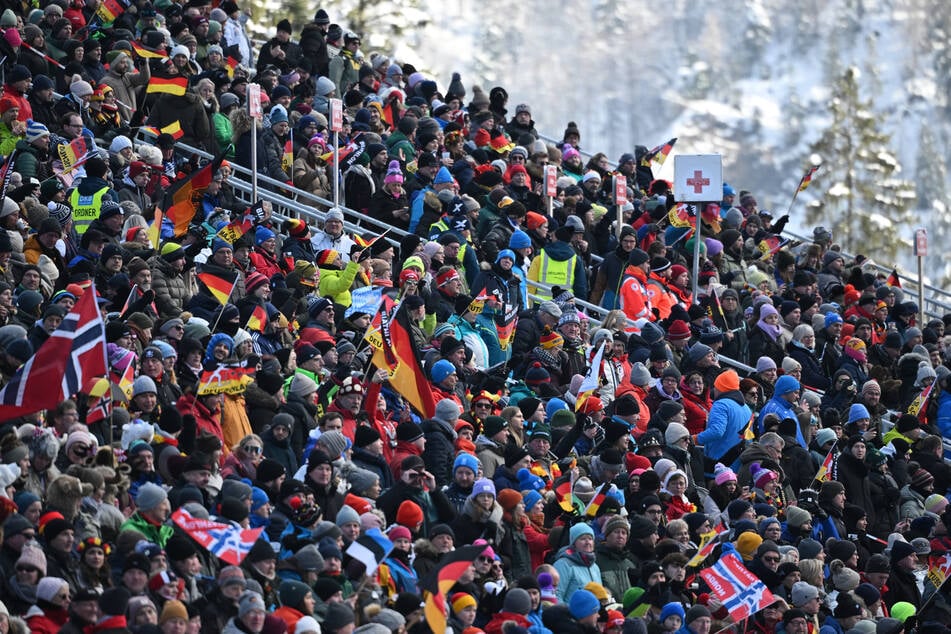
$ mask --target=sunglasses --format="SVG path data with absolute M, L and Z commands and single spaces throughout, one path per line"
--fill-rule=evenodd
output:
M 23 572 L 28 573 L 39 572 L 38 568 L 32 566 L 28 566 L 24 565 L 25 566 L 17 566 L 16 569 L 17 572 Z
M 251 454 L 258 454 L 262 451 L 262 447 L 258 446 L 247 446 L 243 449 L 247 452 Z
M 778 563 L 780 562 L 780 558 L 776 557 L 765 557 L 764 556 L 763 561 L 767 563 Z
M 481 556 L 477 559 L 482 563 L 492 563 L 494 560 L 492 558 L 485 556 Z

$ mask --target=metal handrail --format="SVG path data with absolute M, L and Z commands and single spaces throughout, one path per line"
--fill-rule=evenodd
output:
M 928 303 L 937 308 L 944 309 L 945 313 L 951 312 L 951 303 L 946 303 L 933 297 L 919 297 L 917 290 L 917 280 L 907 275 L 899 273 L 899 279 L 906 280 L 911 284 L 907 287 L 901 287 L 902 293 L 910 298 L 914 298 L 920 301 L 922 310 L 929 317 L 940 319 L 943 315 L 927 310 Z M 923 286 L 927 293 L 944 297 L 951 299 L 951 292 L 925 283 Z M 812 242 L 812 238 L 784 230 L 783 235 L 808 244 Z M 876 271 L 889 275 L 893 270 L 875 262 L 872 258 L 872 265 Z M 854 255 L 842 250 L 842 255 L 849 259 L 854 259 Z

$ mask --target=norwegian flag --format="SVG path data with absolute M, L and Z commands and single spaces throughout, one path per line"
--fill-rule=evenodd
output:
M 236 525 L 197 518 L 184 509 L 179 509 L 172 514 L 172 520 L 194 540 L 204 548 L 220 559 L 232 565 L 240 565 L 242 561 L 247 555 L 264 529 L 243 529 Z
M 105 329 L 96 301 L 95 287 L 89 287 L 50 337 L 16 374 L 0 393 L 0 420 L 8 420 L 46 409 L 52 409 L 79 391 L 87 377 L 106 376 Z
M 737 556 L 732 552 L 724 555 L 712 566 L 700 571 L 700 575 L 728 611 L 733 622 L 740 622 L 775 602 L 775 597 L 760 579 L 746 568 Z

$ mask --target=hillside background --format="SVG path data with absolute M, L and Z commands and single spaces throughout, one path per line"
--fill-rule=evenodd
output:
M 936 285 L 951 282 L 951 222 L 947 207 L 949 144 L 951 125 L 951 4 L 942 0 L 725 0 L 668 0 L 660 4 L 634 0 L 525 0 L 515 3 L 492 0 L 458 0 L 445 2 L 341 0 L 315 4 L 269 0 L 255 9 L 255 25 L 268 29 L 289 12 L 296 31 L 322 5 L 336 22 L 364 33 L 363 53 L 380 50 L 427 73 L 445 90 L 453 72 L 460 72 L 469 97 L 475 83 L 486 91 L 499 84 L 508 90 L 510 113 L 519 102 L 530 103 L 538 131 L 559 139 L 568 121 L 576 121 L 582 133 L 582 150 L 606 152 L 612 161 L 638 144 L 652 147 L 676 135 L 675 153 L 722 153 L 725 177 L 737 190 L 749 188 L 776 217 L 786 212 L 803 172 L 813 163 L 822 163 L 810 188 L 800 195 L 791 211 L 790 229 L 806 234 L 816 223 L 829 227 L 848 252 L 872 254 L 880 263 L 914 272 L 911 238 L 916 227 L 929 229 L 930 247 L 925 269 L 927 277 Z M 668 161 L 659 175 L 671 177 L 674 161 Z

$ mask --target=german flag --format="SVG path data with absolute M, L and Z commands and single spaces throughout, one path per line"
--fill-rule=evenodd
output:
M 258 332 L 262 332 L 267 324 L 267 314 L 265 308 L 259 304 L 253 310 L 246 324 L 245 328 L 250 331 Z
M 167 59 L 167 55 L 162 51 L 155 51 L 146 47 L 137 41 L 132 41 L 131 45 L 135 54 L 144 59 Z
M 96 14 L 104 24 L 110 24 L 114 22 L 116 18 L 123 14 L 125 11 L 125 7 L 117 0 L 103 0 L 96 12 Z
M 571 474 L 568 474 L 560 483 L 556 482 L 555 491 L 558 503 L 562 510 L 569 513 L 574 512 L 573 499 L 573 484 Z
M 203 272 L 196 275 L 210 293 L 222 305 L 227 304 L 236 284 L 237 278 L 237 273 L 233 272 L 230 280 L 226 278 L 210 272 Z
M 69 171 L 74 167 L 81 163 L 88 155 L 90 150 L 89 144 L 84 136 L 80 136 L 65 145 L 60 145 L 58 149 L 59 158 L 62 162 L 64 172 Z
M 473 563 L 487 549 L 486 545 L 479 546 L 464 546 L 446 554 L 439 562 L 440 568 L 419 583 L 424 595 L 424 612 L 430 631 L 441 634 L 447 630 L 447 606 L 446 595 Z
M 600 507 L 604 502 L 607 496 L 607 491 L 611 488 L 611 483 L 604 483 L 596 492 L 593 498 L 587 505 L 584 513 L 586 517 L 592 518 L 596 516 Z
M 819 166 L 812 166 L 803 176 L 798 187 L 797 192 L 801 192 L 807 189 L 816 171 L 818 170 Z
M 158 250 L 159 248 L 161 233 L 161 227 L 164 216 L 164 214 L 161 209 L 156 208 L 154 212 L 154 218 L 147 231 L 151 243 L 154 249 Z
M 397 310 L 392 299 L 384 295 L 380 309 L 375 316 L 365 337 L 373 348 L 373 363 L 379 368 L 388 370 L 390 385 L 408 401 L 411 406 L 426 417 L 431 418 L 435 413 L 436 400 L 431 387 L 416 356 L 411 337 L 405 326 L 396 317 Z
M 169 77 L 157 77 L 153 76 L 147 87 L 147 94 L 162 93 L 177 96 L 182 96 L 186 93 L 188 86 L 188 78 L 183 76 Z
M 293 154 L 293 140 L 289 137 L 287 141 L 285 141 L 283 153 L 281 161 L 281 167 L 283 171 L 287 173 L 290 178 L 294 159 Z
M 160 129 L 160 132 L 169 134 L 176 140 L 180 139 L 184 134 L 179 119 Z
M 239 65 L 239 61 L 232 56 L 228 56 L 225 61 L 225 69 L 229 77 L 229 78 L 233 79 L 236 70 Z
M 897 268 L 893 268 L 892 272 L 891 272 L 886 281 L 886 285 L 896 288 L 901 288 L 901 281 L 898 273 L 897 272 Z
M 130 361 L 119 380 L 119 386 L 125 395 L 127 399 L 131 399 L 133 385 L 135 378 L 135 363 Z
M 642 157 L 641 162 L 642 165 L 649 166 L 652 160 L 661 165 L 663 165 L 673 148 L 678 139 L 676 136 L 665 143 L 657 146 L 648 152 Z
M 233 244 L 252 228 L 252 223 L 246 219 L 240 219 L 233 221 L 219 230 L 216 237 L 218 237 L 232 244 Z
M 189 178 L 181 182 L 176 188 L 165 195 L 164 206 L 166 210 L 165 215 L 173 224 L 175 237 L 183 235 L 186 231 L 195 214 L 195 205 L 212 181 L 214 174 L 219 168 L 225 155 L 221 154 L 196 172 Z

